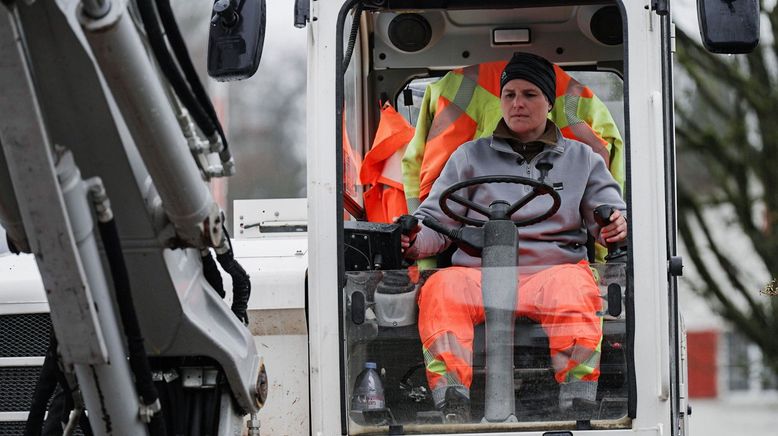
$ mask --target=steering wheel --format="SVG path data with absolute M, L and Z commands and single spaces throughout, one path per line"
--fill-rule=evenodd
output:
M 480 227 L 485 224 L 486 220 L 475 219 L 456 213 L 449 208 L 448 202 L 452 201 L 473 210 L 490 219 L 502 218 L 510 219 L 511 215 L 539 196 L 548 195 L 552 198 L 553 204 L 542 214 L 519 221 L 513 221 L 517 228 L 537 223 L 547 219 L 557 212 L 561 203 L 560 197 L 553 187 L 537 180 L 521 176 L 505 175 L 497 176 L 481 176 L 453 184 L 442 193 L 439 202 L 441 210 L 449 217 L 461 223 Z M 464 188 L 493 183 L 508 183 L 533 187 L 532 191 L 517 201 L 511 204 L 503 200 L 496 200 L 488 207 L 477 204 L 455 193 Z M 496 216 L 491 206 L 500 203 L 508 207 L 499 208 L 500 217 Z

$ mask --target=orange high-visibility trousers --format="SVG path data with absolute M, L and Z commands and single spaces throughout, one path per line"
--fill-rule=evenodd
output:
M 548 335 L 550 352 L 556 380 L 560 383 L 579 381 L 597 382 L 599 375 L 599 359 L 602 328 L 600 313 L 602 306 L 600 292 L 586 260 L 576 264 L 557 265 L 533 274 L 520 274 L 516 316 L 525 316 L 540 323 Z M 472 381 L 472 361 L 474 326 L 484 322 L 484 314 L 480 268 L 452 267 L 434 273 L 422 287 L 419 298 L 419 333 L 422 341 L 428 381 L 436 403 L 440 402 L 447 388 L 451 385 L 468 392 Z

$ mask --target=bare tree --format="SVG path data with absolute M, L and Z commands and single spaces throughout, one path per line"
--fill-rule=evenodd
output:
M 697 278 L 688 282 L 695 291 L 707 299 L 713 309 L 733 325 L 735 329 L 761 348 L 767 365 L 778 374 L 778 298 L 775 294 L 775 278 L 778 273 L 778 138 L 778 67 L 776 63 L 777 49 L 775 44 L 762 42 L 750 55 L 728 56 L 711 54 L 680 29 L 677 33 L 677 60 L 694 91 L 677 95 L 678 126 L 676 130 L 679 154 L 678 223 L 680 236 L 693 266 Z M 762 7 L 773 34 L 778 34 L 778 9 L 767 10 Z M 732 249 L 739 241 L 746 244 L 748 257 Z

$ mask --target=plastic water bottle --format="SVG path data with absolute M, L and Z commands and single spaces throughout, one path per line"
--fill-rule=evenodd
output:
M 354 390 L 352 395 L 351 406 L 351 411 L 364 411 L 385 410 L 385 400 L 384 391 L 380 377 L 376 369 L 377 367 L 376 363 L 368 361 L 364 363 L 364 368 L 356 378 Z

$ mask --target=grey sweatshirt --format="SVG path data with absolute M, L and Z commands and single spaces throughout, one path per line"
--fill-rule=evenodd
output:
M 546 147 L 528 163 L 502 139 L 493 136 L 477 139 L 463 144 L 451 156 L 432 188 L 430 194 L 413 214 L 420 219 L 431 217 L 450 227 L 457 228 L 463 225 L 445 215 L 440 209 L 439 198 L 444 190 L 455 183 L 480 176 L 497 175 L 514 175 L 538 179 L 541 173 L 535 166 L 540 162 L 547 162 L 553 165 L 544 182 L 554 187 L 561 197 L 561 205 L 557 213 L 544 221 L 517 229 L 519 234 L 519 266 L 546 266 L 578 262 L 586 257 L 587 231 L 599 240 L 600 228 L 594 221 L 593 210 L 603 204 L 615 206 L 626 218 L 626 206 L 621 197 L 618 185 L 609 172 L 601 156 L 595 153 L 586 144 L 565 138 L 557 131 L 558 143 Z M 457 193 L 486 208 L 493 200 L 504 200 L 513 203 L 531 191 L 531 187 L 515 184 L 495 183 L 461 190 Z M 434 255 L 446 249 L 452 241 L 423 225 L 413 244 L 405 255 L 411 258 L 422 258 Z M 537 197 L 514 214 L 512 219 L 520 220 L 541 215 L 552 205 L 551 196 Z M 481 260 L 458 249 L 452 259 L 453 265 L 480 266 Z M 454 212 L 476 219 L 485 220 L 484 216 L 449 200 L 449 208 Z

